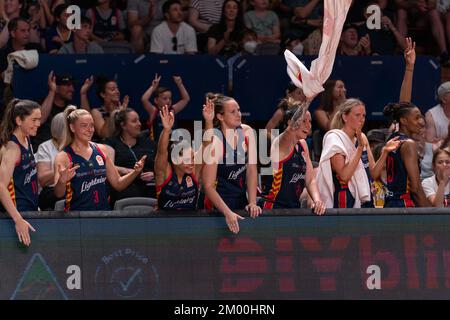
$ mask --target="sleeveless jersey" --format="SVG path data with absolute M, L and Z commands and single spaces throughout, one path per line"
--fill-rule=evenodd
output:
M 386 183 L 387 190 L 385 198 L 385 207 L 395 206 L 396 207 L 413 207 L 415 206 L 411 196 L 409 184 L 410 184 L 406 168 L 403 162 L 400 149 L 400 148 L 395 151 L 388 154 L 386 162 L 387 184 Z M 404 134 L 399 132 L 395 132 L 387 139 L 389 140 L 397 136 L 398 136 L 401 141 L 410 139 Z
M 70 210 L 75 211 L 85 211 L 110 210 L 110 206 L 108 200 L 108 195 L 106 183 L 106 164 L 105 166 L 106 157 L 97 145 L 90 144 L 93 151 L 88 161 L 73 151 L 73 149 L 69 146 L 64 149 L 74 166 L 79 165 L 80 167 L 71 181 L 67 182 L 66 187 L 65 210 L 66 212 Z
M 172 168 L 169 176 L 162 185 L 156 187 L 158 202 L 158 206 L 159 210 L 196 210 L 199 191 L 199 185 L 197 180 L 194 175 L 185 174 L 182 179 L 181 185 L 178 181 L 178 177 Z
M 222 162 L 217 165 L 217 175 L 216 190 L 223 200 L 231 210 L 235 210 L 244 209 L 247 203 L 246 189 L 246 167 L 248 159 L 248 155 L 244 148 L 244 144 L 248 146 L 248 142 L 244 135 L 242 127 L 237 128 L 238 138 L 236 149 L 233 149 L 228 143 L 223 135 L 224 134 L 220 131 L 223 144 L 223 155 Z
M 30 140 L 27 136 L 28 148 L 25 148 L 19 141 L 16 136 L 13 135 L 10 140 L 17 144 L 20 150 L 20 161 L 16 163 L 11 180 L 8 186 L 8 190 L 11 198 L 18 211 L 38 211 L 38 185 L 36 164 Z
M 273 174 L 271 188 L 267 195 L 263 195 L 264 203 L 263 205 L 264 209 L 291 208 L 300 208 L 300 196 L 305 186 L 306 168 L 306 162 L 302 154 L 303 150 L 301 143 L 297 143 L 287 158 L 281 161 L 280 161 L 278 169 Z

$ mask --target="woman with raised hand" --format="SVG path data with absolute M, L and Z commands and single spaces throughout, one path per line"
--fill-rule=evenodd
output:
M 209 149 L 209 156 L 204 159 L 205 163 L 202 176 L 206 195 L 212 205 L 225 215 L 227 225 L 233 233 L 239 233 L 239 225 L 238 220 L 245 219 L 234 211 L 244 209 L 250 213 L 251 217 L 256 218 L 261 212 L 261 208 L 256 204 L 257 182 L 257 166 L 256 143 L 252 128 L 241 123 L 241 113 L 239 105 L 233 98 L 219 95 L 214 100 L 215 127 L 217 128 Z
M 35 159 L 30 140 L 30 136 L 35 136 L 40 125 L 41 115 L 40 105 L 30 100 L 25 100 L 13 99 L 7 106 L 1 123 L 0 134 L 0 147 L 1 151 L 0 174 L 0 200 L 6 212 L 10 215 L 14 222 L 19 241 L 28 246 L 31 244 L 29 230 L 36 231 L 27 221 L 22 218 L 20 212 L 27 211 L 38 211 L 38 179 Z
M 90 113 L 83 109 L 77 109 L 73 105 L 65 109 L 66 122 L 63 133 L 63 142 L 60 148 L 61 152 L 57 156 L 55 162 L 55 196 L 60 197 L 65 196 L 65 211 L 83 211 L 110 210 L 108 198 L 109 196 L 106 185 L 106 180 L 116 191 L 121 191 L 130 185 L 137 176 L 139 176 L 143 168 L 146 156 L 143 156 L 140 160 L 136 162 L 133 171 L 123 176 L 120 176 L 117 169 L 111 159 L 107 154 L 108 150 L 105 145 L 92 143 L 91 140 L 94 133 L 94 121 Z
M 325 210 L 325 204 L 321 199 L 309 155 L 309 151 L 305 140 L 311 129 L 311 115 L 306 106 L 299 101 L 289 108 L 287 116 L 289 120 L 285 131 L 272 142 L 271 159 L 273 169 L 272 184 L 269 192 L 262 197 L 264 209 L 291 208 L 300 208 L 300 197 L 305 187 L 306 187 L 313 202 L 313 210 L 318 215 L 324 214 Z
M 425 194 L 420 179 L 420 174 L 417 144 L 411 137 L 415 134 L 419 136 L 425 125 L 424 117 L 418 107 L 409 102 L 389 103 L 384 109 L 384 115 L 391 119 L 393 123 L 399 126 L 399 130 L 393 133 L 389 138 L 396 138 L 403 142 L 399 150 L 395 151 L 391 151 L 388 155 L 386 166 L 387 178 L 387 191 L 384 207 L 427 207 L 431 205 Z

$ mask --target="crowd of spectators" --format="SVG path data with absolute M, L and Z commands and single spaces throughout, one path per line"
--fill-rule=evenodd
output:
M 40 52 L 53 54 L 64 53 L 93 53 L 114 52 L 115 45 L 129 48 L 130 52 L 140 53 L 189 54 L 220 54 L 228 57 L 241 52 L 252 53 L 279 54 L 286 48 L 293 50 L 298 55 L 317 55 L 320 46 L 323 17 L 323 0 L 127 0 L 90 0 L 82 1 L 60 0 L 2 0 L 0 4 L 0 47 L 2 51 L 1 60 L 9 51 L 29 47 L 38 48 Z M 349 12 L 338 52 L 342 55 L 381 55 L 401 53 L 405 47 L 404 37 L 411 35 L 418 41 L 418 50 L 439 57 L 443 65 L 447 65 L 449 58 L 448 47 L 450 39 L 450 1 L 420 0 L 413 1 L 399 0 L 359 0 L 353 2 Z M 67 7 L 72 4 L 80 6 L 82 17 L 82 30 L 71 30 L 66 23 L 71 14 L 66 12 Z M 368 7 L 376 5 L 381 13 L 381 28 L 374 29 L 366 23 L 374 11 Z M 432 37 L 419 37 L 423 30 Z M 420 48 L 421 41 L 424 46 Z

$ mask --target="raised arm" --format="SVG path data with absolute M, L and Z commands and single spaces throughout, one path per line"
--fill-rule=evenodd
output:
M 271 132 L 271 130 L 276 128 L 281 121 L 282 121 L 284 114 L 283 110 L 280 108 L 278 108 L 275 112 L 272 117 L 267 124 L 265 128 L 267 131 L 267 136 L 270 140 L 273 138 Z
M 399 140 L 399 137 L 395 137 L 387 142 L 385 146 L 382 149 L 381 155 L 380 155 L 379 159 L 375 162 L 371 149 L 368 147 L 367 149 L 369 161 L 369 168 L 372 178 L 376 181 L 380 179 L 384 168 L 385 168 L 385 164 L 388 154 L 398 149 L 404 141 Z M 367 140 L 367 136 L 366 138 L 364 134 L 364 138 Z M 367 141 L 367 146 L 369 145 Z
M 414 68 L 416 57 L 415 48 L 416 44 L 412 40 L 411 38 L 406 38 L 406 48 L 404 53 L 405 61 L 405 71 L 401 89 L 399 101 L 402 102 L 411 102 L 412 90 L 413 76 Z
M 141 98 L 141 102 L 144 108 L 147 112 L 151 118 L 150 120 L 153 121 L 153 118 L 155 113 L 156 107 L 151 103 L 150 99 L 152 95 L 159 86 L 159 83 L 162 77 L 157 75 L 159 74 L 155 74 L 155 78 L 153 80 L 151 85 L 144 93 Z
M 54 101 L 56 90 L 56 78 L 53 71 L 51 71 L 48 76 L 48 89 L 49 89 L 47 97 L 44 100 L 41 105 L 41 123 L 45 123 L 47 120 L 51 112 Z
M 181 100 L 176 103 L 172 107 L 175 113 L 175 114 L 179 112 L 184 109 L 184 108 L 188 103 L 190 101 L 190 97 L 184 85 L 180 76 L 175 76 L 173 77 L 175 84 L 176 84 L 179 91 L 180 92 Z
M 167 177 L 170 173 L 169 153 L 168 150 L 169 143 L 171 131 L 175 120 L 174 116 L 173 111 L 169 112 L 167 106 L 164 106 L 160 112 L 160 115 L 163 127 L 163 131 L 161 132 L 158 144 L 157 151 L 154 168 L 155 174 L 155 181 L 156 185 L 162 185 Z
M 360 162 L 363 150 L 365 146 L 365 142 L 362 137 L 362 135 L 360 131 L 357 132 L 358 142 L 358 146 L 355 153 L 351 157 L 350 161 L 346 165 L 344 156 L 340 154 L 336 154 L 330 158 L 332 168 L 343 182 L 348 183 L 354 174 L 356 169 Z
M 10 215 L 14 222 L 17 235 L 20 242 L 27 246 L 29 246 L 31 242 L 29 232 L 29 230 L 36 231 L 26 220 L 25 222 L 12 200 L 8 190 L 8 186 L 11 181 L 13 174 L 16 162 L 20 160 L 20 151 L 17 145 L 10 141 L 3 150 L 3 154 L 8 154 L 8 156 L 3 156 L 0 165 L 0 200 L 8 214 Z
M 91 112 L 90 103 L 89 104 L 88 94 L 89 90 L 91 87 L 94 81 L 94 77 L 91 75 L 89 78 L 85 79 L 85 80 L 80 90 L 80 107 L 90 112 Z

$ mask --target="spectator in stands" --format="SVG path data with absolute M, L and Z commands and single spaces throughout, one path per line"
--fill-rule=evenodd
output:
M 8 1 L 2 1 L 1 3 L 3 7 L 1 10 L 2 14 L 0 17 L 0 48 L 3 48 L 7 43 L 9 39 L 9 30 L 8 25 L 10 21 L 14 18 L 20 17 L 21 12 L 23 5 L 23 0 L 10 0 Z
M 248 54 L 255 54 L 258 45 L 257 36 L 256 32 L 250 29 L 245 29 L 243 33 L 243 35 L 240 47 L 241 51 L 241 54 L 245 55 Z
M 53 14 L 55 21 L 54 25 L 48 29 L 45 36 L 46 38 L 46 49 L 48 53 L 52 54 L 56 54 L 61 47 L 65 44 L 69 43 L 73 41 L 73 34 L 71 30 L 67 26 L 67 20 L 70 16 L 70 14 L 66 12 L 68 5 L 64 4 L 60 4 L 53 9 Z
M 128 0 L 127 11 L 127 22 L 131 37 L 130 40 L 135 52 L 140 53 L 144 53 L 150 42 L 150 39 L 153 29 L 164 20 L 164 16 L 162 12 L 162 4 L 167 0 Z
M 254 9 L 245 13 L 244 18 L 245 24 L 247 28 L 251 29 L 257 33 L 258 41 L 262 43 L 273 43 L 280 44 L 280 26 L 278 17 L 275 12 L 268 9 L 268 0 L 252 0 L 252 2 Z
M 42 188 L 39 194 L 39 206 L 40 210 L 48 210 L 53 211 L 55 207 L 55 203 L 61 199 L 56 197 L 54 193 L 54 162 L 58 152 L 59 146 L 62 142 L 62 136 L 65 120 L 63 112 L 59 112 L 51 121 L 51 130 L 52 138 L 40 144 L 35 155 L 37 166 L 37 172 L 39 184 Z
M 300 197 L 306 186 L 306 188 L 313 201 L 313 209 L 316 214 L 321 215 L 325 213 L 325 206 L 321 199 L 309 153 L 307 144 L 305 140 L 311 129 L 311 115 L 307 109 L 307 105 L 297 102 L 295 107 L 291 108 L 289 112 L 290 119 L 287 127 L 285 131 L 273 141 L 272 145 L 271 156 L 273 172 L 271 187 L 267 194 L 263 195 L 262 206 L 265 209 L 290 208 L 301 208 Z
M 356 26 L 348 24 L 343 27 L 341 38 L 337 52 L 338 55 L 353 56 L 364 56 L 371 55 L 371 43 L 369 34 L 365 34 L 363 37 L 358 37 L 358 30 Z
M 31 145 L 30 136 L 36 135 L 40 122 L 41 113 L 39 105 L 33 101 L 14 99 L 8 105 L 1 123 L 0 132 L 0 146 L 2 157 L 0 165 L 0 200 L 4 208 L 14 221 L 17 235 L 20 242 L 27 246 L 31 245 L 29 230 L 36 231 L 33 227 L 21 217 L 20 212 L 27 211 L 38 211 L 38 183 L 35 159 Z
M 238 103 L 232 98 L 224 96 L 218 96 L 214 102 L 215 106 L 215 127 L 219 129 L 215 131 L 215 135 L 211 147 L 212 151 L 211 158 L 206 159 L 202 176 L 206 195 L 212 205 L 225 215 L 227 225 L 233 233 L 239 233 L 239 225 L 238 220 L 244 219 L 234 211 L 245 209 L 254 218 L 261 214 L 261 209 L 256 203 L 257 181 L 256 146 L 256 141 L 251 127 L 241 123 L 241 112 Z
M 308 37 L 313 31 L 321 27 L 323 22 L 323 0 L 283 0 L 283 4 L 290 8 L 291 12 L 290 24 L 286 32 L 286 37 L 290 38 L 294 37 L 295 38 L 304 39 Z
M 365 122 L 365 106 L 359 99 L 348 99 L 340 106 L 333 118 L 330 126 L 331 130 L 326 133 L 323 142 L 323 149 L 319 164 L 318 183 L 322 199 L 326 199 L 327 207 L 342 208 L 374 208 L 371 190 L 371 182 L 380 179 L 388 153 L 397 149 L 402 142 L 398 138 L 394 138 L 386 143 L 379 159 L 375 162 L 366 136 L 361 131 Z
M 314 115 L 318 125 L 319 129 L 325 132 L 329 130 L 331 121 L 338 110 L 338 106 L 342 104 L 346 99 L 346 90 L 344 82 L 341 80 L 334 80 L 330 79 L 325 82 L 324 86 L 324 90 L 320 97 L 320 103 Z
M 281 100 L 281 101 L 277 107 L 277 109 L 267 124 L 265 128 L 267 131 L 268 138 L 270 139 L 272 138 L 271 129 L 278 129 L 280 134 L 287 128 L 288 122 L 287 111 L 293 107 L 297 106 L 296 102 L 305 102 L 306 98 L 301 88 L 297 88 L 291 81 L 287 87 L 285 91 L 285 98 Z
M 433 167 L 434 175 L 430 177 L 423 180 L 422 185 L 426 196 L 434 208 L 435 207 L 450 207 L 450 185 L 449 181 L 450 175 L 450 153 L 448 149 L 439 149 L 434 152 L 433 157 Z
M 111 147 L 110 156 L 121 176 L 125 175 L 133 171 L 133 168 L 136 162 L 145 155 L 147 156 L 142 173 L 126 189 L 119 192 L 111 189 L 111 205 L 114 206 L 115 201 L 129 197 L 155 197 L 155 192 L 154 188 L 151 184 L 154 180 L 154 161 L 156 149 L 155 143 L 149 138 L 149 134 L 147 130 L 141 132 L 141 124 L 139 120 L 139 115 L 133 109 L 127 108 L 114 112 L 115 131 L 112 138 L 105 139 L 104 143 Z
M 6 46 L 0 50 L 0 71 L 2 75 L 0 83 L 0 92 L 2 97 L 4 97 L 3 93 L 5 92 L 5 85 L 3 81 L 3 74 L 8 67 L 8 63 L 7 58 L 10 53 L 21 50 L 37 50 L 38 52 L 42 52 L 42 49 L 39 44 L 34 43 L 30 43 L 30 26 L 27 20 L 21 17 L 17 17 L 10 20 L 8 24 L 8 28 L 10 36 Z M 5 97 L 6 104 L 8 99 L 9 98 Z
M 304 47 L 304 51 L 303 55 L 308 56 L 314 55 L 318 55 L 320 50 L 320 48 L 322 41 L 322 34 L 323 28 L 318 28 L 308 35 L 308 36 L 302 43 Z
M 151 38 L 151 48 L 149 52 L 163 54 L 193 54 L 197 53 L 197 43 L 194 29 L 183 21 L 183 17 L 181 3 L 177 0 L 169 0 L 163 4 L 163 12 L 165 19 L 161 24 L 154 28 Z
M 91 111 L 94 121 L 95 131 L 100 138 L 107 138 L 112 136 L 114 131 L 114 119 L 111 114 L 116 110 L 128 108 L 129 97 L 125 95 L 122 104 L 120 100 L 120 91 L 117 82 L 109 79 L 103 76 L 99 76 L 97 79 L 97 96 L 102 102 L 102 106 L 98 108 L 93 108 Z M 86 105 L 88 106 L 90 102 L 86 101 Z
M 284 44 L 286 49 L 290 51 L 297 56 L 302 56 L 304 52 L 304 45 L 300 39 L 296 38 L 288 38 L 285 42 Z
M 158 86 L 162 77 L 156 74 L 151 86 L 145 91 L 141 98 L 141 101 L 144 108 L 149 114 L 148 125 L 151 130 L 151 136 L 154 141 L 158 141 L 160 133 L 163 129 L 163 125 L 159 116 L 163 106 L 168 106 L 169 112 L 172 111 L 176 114 L 182 111 L 190 101 L 190 97 L 182 81 L 181 77 L 175 75 L 173 79 L 179 91 L 181 99 L 173 105 L 172 97 L 172 93 L 168 88 Z M 154 99 L 154 105 L 150 102 L 152 94 L 155 94 Z
M 45 47 L 45 42 L 44 37 L 47 26 L 47 22 L 45 14 L 46 11 L 50 12 L 49 11 L 48 5 L 46 1 L 40 0 L 42 1 L 29 2 L 27 3 L 26 10 L 27 18 L 30 25 L 30 42 L 38 44 L 42 47 Z
M 68 43 L 62 46 L 58 52 L 58 54 L 103 54 L 104 52 L 102 47 L 94 41 L 89 41 L 92 33 L 92 23 L 90 19 L 86 17 L 81 17 L 81 29 L 75 29 L 74 34 L 73 42 Z
M 389 118 L 399 125 L 399 130 L 391 135 L 390 138 L 398 137 L 403 142 L 398 152 L 393 152 L 389 153 L 387 163 L 387 187 L 389 191 L 385 199 L 385 207 L 415 207 L 413 206 L 426 207 L 431 205 L 426 197 L 420 182 L 420 175 L 418 163 L 418 154 L 416 142 L 410 138 L 414 134 L 420 134 L 422 129 L 426 125 L 422 114 L 416 106 L 408 102 L 401 102 L 387 105 L 384 109 L 384 114 Z
M 224 0 L 192 0 L 189 8 L 188 17 L 188 21 L 190 25 L 194 28 L 197 33 L 197 40 L 199 51 L 204 52 L 207 45 L 208 32 L 211 26 L 220 22 L 221 17 L 222 13 L 222 9 Z
M 61 152 L 57 156 L 55 160 L 55 196 L 60 197 L 65 196 L 65 211 L 88 211 L 111 210 L 108 199 L 109 195 L 106 184 L 106 180 L 115 189 L 120 192 L 126 188 L 140 175 L 143 168 L 146 156 L 135 162 L 133 171 L 123 176 L 120 175 L 108 153 L 108 149 L 105 145 L 92 143 L 91 140 L 94 133 L 94 120 L 88 111 L 71 106 L 65 110 L 65 123 L 63 137 L 63 142 L 60 148 Z
M 220 22 L 212 26 L 208 31 L 208 54 L 216 55 L 219 54 L 228 58 L 233 56 L 239 52 L 239 44 L 242 39 L 243 31 L 245 28 L 243 17 L 239 1 L 235 0 L 226 0 L 223 5 L 222 16 Z
M 68 105 L 73 101 L 74 87 L 74 78 L 69 74 L 62 74 L 55 75 L 53 71 L 49 73 L 48 80 L 48 93 L 46 98 L 41 103 L 42 106 L 41 111 L 42 112 L 41 125 L 36 136 L 32 140 L 34 150 L 36 150 L 40 144 L 52 138 L 51 129 L 51 123 L 54 117 L 59 113 L 63 112 Z M 82 96 L 84 91 L 86 91 L 89 86 L 86 80 L 80 91 Z M 82 103 L 82 108 L 90 110 L 89 105 L 85 107 Z
M 164 106 L 160 112 L 160 115 L 163 126 L 163 130 L 160 136 L 158 144 L 158 149 L 155 161 L 156 187 L 159 210 L 188 210 L 192 211 L 197 209 L 200 187 L 198 180 L 201 174 L 202 163 L 195 163 L 194 158 L 194 152 L 191 147 L 185 148 L 180 148 L 180 152 L 175 152 L 181 145 L 173 143 L 169 153 L 169 141 L 175 119 L 174 118 L 174 112 Z M 212 124 L 214 113 L 213 103 L 210 103 L 207 110 L 204 109 L 203 114 L 207 112 L 210 115 L 208 124 L 210 129 L 214 126 Z
M 450 123 L 450 82 L 443 82 L 439 87 L 437 91 L 437 95 L 440 103 L 426 112 L 425 116 L 426 126 L 426 141 L 433 144 L 439 145 L 446 136 L 447 138 L 448 132 L 447 130 Z
M 126 25 L 121 11 L 119 9 L 112 7 L 112 0 L 97 0 L 97 6 L 86 11 L 86 16 L 92 21 L 93 29 L 91 39 L 98 43 L 114 41 L 125 41 L 125 35 Z
M 382 14 L 381 20 L 382 28 L 380 29 L 369 29 L 366 23 L 363 23 L 358 29 L 358 33 L 360 37 L 368 35 L 370 39 L 371 49 L 372 54 L 383 55 L 391 55 L 395 54 L 396 48 L 397 46 L 404 50 L 406 45 L 404 36 L 398 31 L 393 22 L 394 16 L 390 16 L 386 9 L 388 2 L 387 0 L 373 0 L 368 3 L 364 12 L 364 16 L 366 20 L 371 16 L 367 12 L 367 7 L 372 6 L 378 6 Z
M 423 24 L 424 20 L 428 21 L 432 31 L 432 35 L 438 46 L 441 62 L 444 65 L 449 64 L 449 58 L 450 58 L 446 42 L 444 27 L 439 13 L 437 9 L 437 0 L 419 0 L 415 1 L 401 0 L 395 0 L 397 7 L 397 23 L 399 31 L 405 38 L 408 33 L 408 25 L 411 21 L 411 16 L 418 16 L 418 24 Z

